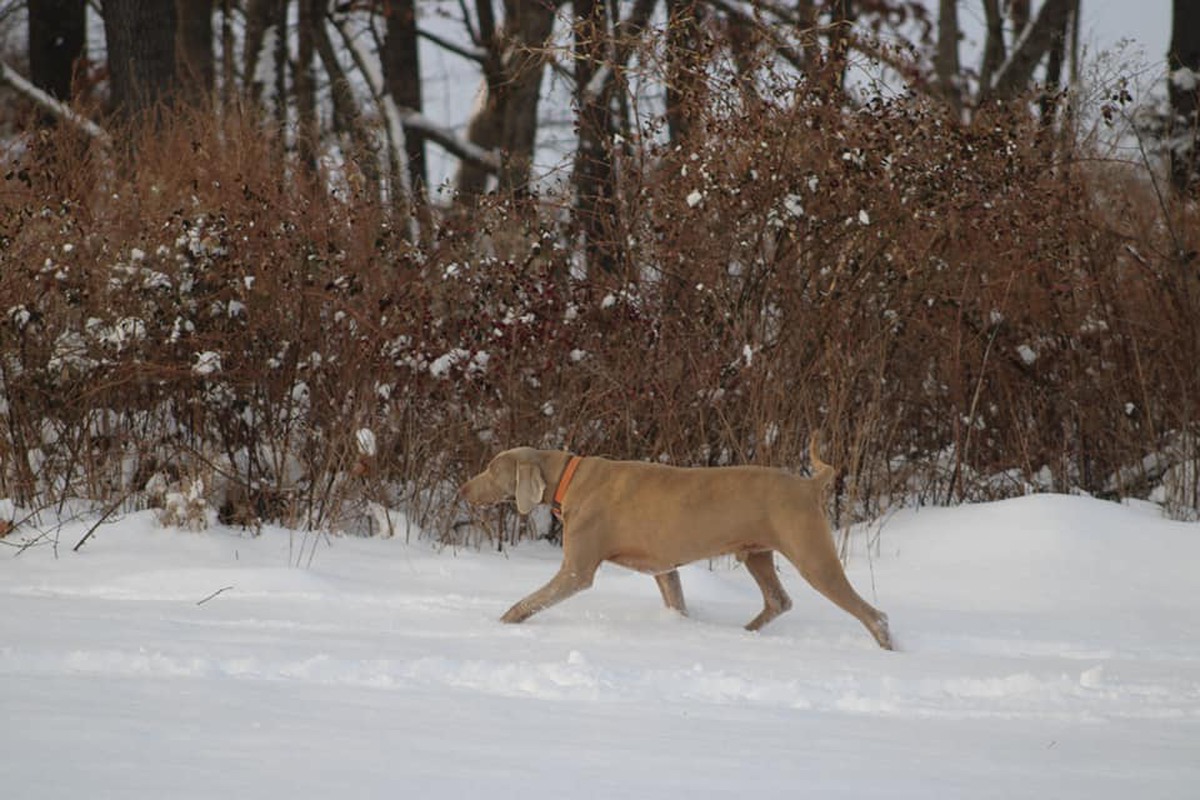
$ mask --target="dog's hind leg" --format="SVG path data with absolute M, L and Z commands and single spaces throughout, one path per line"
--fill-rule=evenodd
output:
M 738 555 L 738 559 L 742 562 L 755 580 L 763 595 L 764 609 L 751 621 L 744 626 L 746 630 L 757 631 L 769 622 L 792 607 L 792 602 L 782 585 L 775 568 L 773 551 L 759 551 Z
M 798 552 L 788 551 L 783 552 L 810 585 L 840 608 L 857 618 L 868 630 L 883 649 L 894 650 L 887 615 L 867 603 L 854 589 L 847 579 L 830 539 L 828 547 L 822 547 L 816 553 L 810 552 L 803 558 Z
M 682 615 L 687 617 L 687 610 L 678 569 L 654 576 L 666 607 L 675 611 Z

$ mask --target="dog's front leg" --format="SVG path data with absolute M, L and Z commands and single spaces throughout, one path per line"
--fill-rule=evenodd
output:
M 514 605 L 502 616 L 501 621 L 507 623 L 520 623 L 542 610 L 560 602 L 577 593 L 591 586 L 598 564 L 587 567 L 569 567 L 565 562 L 557 574 L 549 582 Z

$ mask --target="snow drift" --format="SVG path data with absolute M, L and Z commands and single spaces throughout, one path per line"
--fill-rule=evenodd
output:
M 298 535 L 272 528 L 256 539 L 220 527 L 201 534 L 158 529 L 146 513 L 101 528 L 79 553 L 43 544 L 0 560 L 0 587 L 5 611 L 0 642 L 0 717 L 6 721 L 0 768 L 12 797 L 416 797 L 811 796 L 822 797 L 1186 797 L 1200 785 L 1200 582 L 1200 525 L 1164 521 L 1150 506 L 1125 507 L 1077 497 L 1036 496 L 987 505 L 906 511 L 857 532 L 848 572 L 862 593 L 889 613 L 904 652 L 881 652 L 854 620 L 815 595 L 789 567 L 781 568 L 797 607 L 756 635 L 740 630 L 761 602 L 753 581 L 732 563 L 690 566 L 682 574 L 693 617 L 681 619 L 662 609 L 653 580 L 615 568 L 602 568 L 594 588 L 514 628 L 495 621 L 508 604 L 553 574 L 559 554 L 548 545 L 525 544 L 510 553 L 435 550 L 429 545 L 349 538 L 323 541 L 309 569 L 289 568 Z

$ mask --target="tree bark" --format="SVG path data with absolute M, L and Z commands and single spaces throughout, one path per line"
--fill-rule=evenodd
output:
M 1168 89 L 1174 124 L 1170 137 L 1170 164 L 1172 184 L 1179 193 L 1195 197 L 1200 191 L 1200 5 L 1194 0 L 1173 0 L 1172 34 L 1168 59 Z
M 33 84 L 58 100 L 67 101 L 71 99 L 75 63 L 85 54 L 85 0 L 28 0 L 28 21 L 30 77 Z
M 287 77 L 289 56 L 287 26 L 289 0 L 276 0 L 272 3 L 274 14 L 274 24 L 276 35 L 274 39 L 274 61 L 273 70 L 275 102 L 274 107 L 275 119 L 281 142 L 285 141 L 288 122 L 288 113 L 289 97 Z
M 383 4 L 386 25 L 382 57 L 386 89 L 399 107 L 423 113 L 416 11 L 416 0 L 392 0 Z M 427 179 L 426 140 L 419 130 L 405 129 L 405 147 L 412 191 L 415 198 L 421 196 Z
M 1000 0 L 983 0 L 986 24 L 986 36 L 980 75 L 981 94 L 986 92 L 992 83 L 993 77 L 1000 68 L 1006 59 L 1006 45 L 1004 37 L 1003 18 L 1000 8 Z
M 233 0 L 220 0 L 221 10 L 221 25 L 222 55 L 221 72 L 222 76 L 221 93 L 222 107 L 227 110 L 231 108 L 238 93 L 235 84 L 235 72 L 236 58 L 234 40 Z
M 583 233 L 588 264 L 610 273 L 617 271 L 619 259 L 619 237 L 613 229 L 615 220 L 613 162 L 610 144 L 612 124 L 609 106 L 610 93 L 591 86 L 599 69 L 610 68 L 608 51 L 610 42 L 605 0 L 574 0 L 575 16 L 575 69 L 578 140 L 574 169 L 574 179 L 576 198 L 576 221 Z
M 176 57 L 175 53 L 176 7 L 174 2 L 142 2 L 138 0 L 106 0 L 104 7 L 104 24 L 113 106 L 118 115 L 131 119 L 161 104 L 170 105 L 176 84 Z
M 176 10 L 178 21 L 176 44 L 180 82 L 183 94 L 191 103 L 205 102 L 211 99 L 215 81 L 213 0 L 176 0 Z
M 530 182 L 536 133 L 540 86 L 558 0 L 505 0 L 505 17 L 500 30 L 488 41 L 482 42 L 488 47 L 489 56 L 485 65 L 485 86 L 479 107 L 468 125 L 467 138 L 473 144 L 486 151 L 500 149 L 504 154 L 499 176 L 499 189 L 505 192 L 526 193 Z M 485 191 L 490 173 L 478 163 L 464 160 L 455 179 L 460 202 L 471 202 Z
M 313 59 L 315 51 L 316 26 L 323 24 L 325 0 L 298 0 L 297 61 L 294 70 L 293 92 L 295 97 L 298 126 L 297 137 L 297 150 L 300 162 L 311 174 L 316 172 L 319 140 L 320 136 L 317 115 L 316 83 L 313 68 Z
M 937 47 L 934 64 L 939 89 L 946 99 L 957 112 L 961 112 L 963 106 L 961 88 L 958 83 L 961 75 L 958 46 L 960 31 L 957 12 L 957 0 L 940 0 L 939 10 Z
M 322 19 L 315 28 L 315 44 L 318 55 L 330 81 L 330 93 L 333 112 L 332 126 L 335 133 L 345 133 L 349 138 L 350 144 L 349 151 L 350 159 L 362 175 L 362 181 L 352 180 L 356 189 L 361 191 L 368 197 L 380 197 L 381 174 L 378 156 L 370 135 L 362 120 L 362 115 L 352 84 L 339 62 L 325 23 Z
M 994 75 L 991 87 L 982 87 L 984 99 L 990 95 L 1002 100 L 1011 99 L 1029 88 L 1037 66 L 1058 41 L 1063 40 L 1075 0 L 1046 0 L 1033 22 L 1025 26 L 1014 45 L 1012 54 L 998 69 Z M 1015 14 L 1018 6 L 1015 2 L 1013 8 Z
M 832 0 L 832 18 L 829 39 L 829 58 L 825 66 L 826 78 L 831 88 L 839 95 L 844 93 L 847 69 L 849 65 L 850 31 L 858 16 L 858 11 L 853 0 Z
M 699 16 L 701 12 L 698 0 L 665 0 L 667 19 L 667 61 L 666 110 L 670 140 L 675 144 L 684 141 L 692 132 L 693 109 L 703 102 L 704 76 L 701 69 Z
M 259 78 L 259 65 L 262 59 L 267 31 L 275 24 L 277 8 L 277 0 L 246 0 L 244 14 L 245 18 L 242 56 L 244 90 L 251 99 L 256 102 L 262 99 L 263 86 Z

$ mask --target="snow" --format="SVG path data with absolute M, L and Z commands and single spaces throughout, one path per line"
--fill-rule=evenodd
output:
M 1186 67 L 1182 67 L 1170 73 L 1170 81 L 1179 91 L 1186 92 L 1194 92 L 1200 84 L 1200 74 Z
M 377 441 L 374 432 L 369 428 L 364 427 L 358 429 L 356 433 L 356 438 L 359 454 L 369 457 L 374 457 L 377 453 Z
M 334 538 L 268 528 L 257 539 L 219 526 L 198 534 L 159 527 L 150 511 L 101 524 L 78 553 L 71 550 L 97 519 L 11 533 L 0 553 L 0 716 L 5 722 L 0 768 L 12 797 L 384 797 L 715 797 L 927 798 L 932 797 L 1181 798 L 1200 784 L 1200 580 L 1200 525 L 1165 521 L 1152 505 L 1120 506 L 1080 497 L 1035 496 L 987 505 L 903 511 L 855 531 L 847 571 L 864 596 L 888 612 L 903 652 L 881 652 L 857 622 L 814 594 L 789 566 L 781 571 L 796 607 L 756 635 L 739 628 L 758 611 L 760 596 L 745 571 L 724 560 L 681 570 L 692 617 L 683 619 L 663 610 L 653 580 L 615 567 L 602 569 L 593 588 L 515 627 L 496 622 L 503 610 L 554 574 L 560 553 L 547 543 L 525 543 L 506 552 L 440 549 L 423 540 Z
M 221 372 L 222 366 L 220 354 L 214 351 L 205 351 L 196 354 L 196 362 L 192 367 L 192 372 L 197 375 L 204 376 L 209 376 Z

